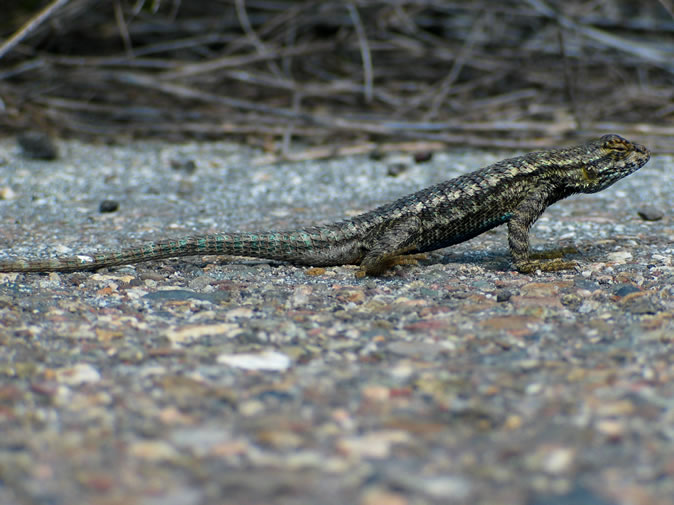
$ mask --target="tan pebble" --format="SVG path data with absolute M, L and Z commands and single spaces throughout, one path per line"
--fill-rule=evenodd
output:
M 310 276 L 318 276 L 323 275 L 326 273 L 326 269 L 321 267 L 313 267 L 315 268 L 310 268 L 305 271 L 306 274 Z
M 365 386 L 361 391 L 363 398 L 373 401 L 387 401 L 390 397 L 390 389 L 384 386 L 374 385 L 369 386 Z
M 410 502 L 402 495 L 379 489 L 376 489 L 365 492 L 359 505 L 406 505 Z
M 505 422 L 504 425 L 506 429 L 510 430 L 514 430 L 520 428 L 522 424 L 522 419 L 520 416 L 511 414 L 507 417 Z
M 624 426 L 621 422 L 612 420 L 604 420 L 597 422 L 596 427 L 599 432 L 611 439 L 617 440 L 621 438 L 624 434 L 625 430 Z
M 171 446 L 165 442 L 148 440 L 149 441 L 141 441 L 133 443 L 129 448 L 129 454 L 134 457 L 143 460 L 153 462 L 168 461 L 177 459 L 178 455 L 177 451 Z

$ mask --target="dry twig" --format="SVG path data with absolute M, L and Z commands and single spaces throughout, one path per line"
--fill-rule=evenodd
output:
M 33 16 L 0 47 L 0 93 L 5 113 L 0 116 L 0 128 L 6 132 L 41 126 L 79 135 L 155 135 L 220 137 L 224 135 L 263 135 L 285 158 L 314 155 L 311 147 L 294 148 L 293 140 L 330 145 L 319 153 L 338 153 L 390 139 L 526 149 L 561 143 L 611 130 L 628 135 L 632 131 L 656 150 L 673 149 L 671 125 L 674 120 L 674 23 L 668 20 L 667 1 L 656 14 L 653 6 L 633 5 L 628 13 L 612 0 L 594 4 L 576 0 L 553 4 L 547 0 L 514 0 L 506 4 L 478 2 L 434 2 L 369 0 L 316 2 L 311 0 L 152 2 L 141 0 L 56 0 Z

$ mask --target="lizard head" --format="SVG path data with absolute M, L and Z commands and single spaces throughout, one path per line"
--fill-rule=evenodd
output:
M 603 190 L 619 180 L 641 168 L 650 158 L 650 153 L 647 148 L 642 145 L 632 142 L 616 134 L 608 134 L 590 142 L 584 146 L 586 150 L 585 155 L 588 161 L 581 166 L 582 176 L 578 191 L 585 193 L 591 193 Z

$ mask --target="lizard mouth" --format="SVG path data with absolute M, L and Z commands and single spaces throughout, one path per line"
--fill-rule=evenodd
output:
M 650 157 L 650 153 L 648 149 L 643 145 L 635 143 L 633 143 L 635 151 L 647 157 Z
M 631 152 L 628 158 L 629 161 L 637 164 L 639 168 L 648 162 L 650 158 L 650 153 L 646 147 L 642 145 L 638 144 L 634 144 L 634 151 Z
M 640 148 L 631 153 L 629 157 L 630 161 L 635 162 L 641 167 L 645 165 L 651 158 L 651 154 L 646 148 L 642 146 L 637 146 Z

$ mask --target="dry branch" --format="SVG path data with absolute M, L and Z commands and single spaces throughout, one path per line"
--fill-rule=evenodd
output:
M 585 0 L 511 0 L 504 2 L 344 0 L 321 1 L 251 0 L 172 2 L 55 0 L 37 13 L 9 9 L 0 30 L 8 37 L 0 47 L 0 131 L 8 132 L 43 127 L 60 134 L 84 136 L 122 135 L 220 138 L 230 136 L 275 138 L 281 156 L 289 158 L 347 152 L 390 140 L 517 148 L 540 147 L 611 131 L 637 136 L 657 150 L 672 150 L 674 108 L 674 22 L 664 3 L 589 2 Z M 293 147 L 296 140 L 328 147 Z

